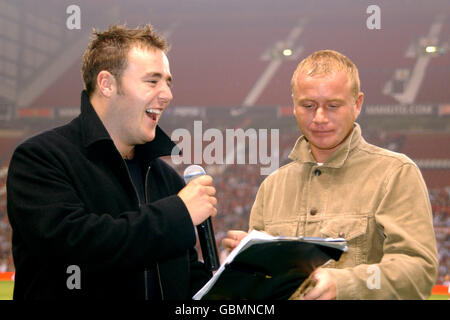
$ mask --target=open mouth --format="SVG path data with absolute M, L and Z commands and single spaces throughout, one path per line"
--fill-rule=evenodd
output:
M 153 109 L 149 108 L 145 110 L 146 114 L 153 120 L 156 121 L 161 114 L 162 113 L 161 110 L 157 109 Z

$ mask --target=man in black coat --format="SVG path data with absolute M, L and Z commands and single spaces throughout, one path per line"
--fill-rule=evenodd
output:
M 83 57 L 82 73 L 85 87 L 81 97 L 81 114 L 70 123 L 30 138 L 16 149 L 10 163 L 7 181 L 7 205 L 9 219 L 13 230 L 12 249 L 16 269 L 14 299 L 189 299 L 212 275 L 198 259 L 194 247 L 196 239 L 194 227 L 216 213 L 215 189 L 210 176 L 202 176 L 185 185 L 179 175 L 159 157 L 171 154 L 175 145 L 157 125 L 161 115 L 172 99 L 171 86 L 172 80 L 167 55 L 167 43 L 148 26 L 131 30 L 123 26 L 114 26 L 103 32 L 96 32 Z

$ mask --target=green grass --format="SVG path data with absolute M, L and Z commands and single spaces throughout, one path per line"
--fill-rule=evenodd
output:
M 10 281 L 0 281 L 0 300 L 12 300 L 14 284 L 14 282 Z
M 449 300 L 450 298 L 448 295 L 431 295 L 428 300 Z
M 14 284 L 14 282 L 10 281 L 0 281 L 0 300 L 12 300 Z M 428 300 L 448 300 L 450 296 L 446 295 L 431 295 Z

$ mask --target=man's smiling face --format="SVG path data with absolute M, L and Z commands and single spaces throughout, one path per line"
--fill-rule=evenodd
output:
M 173 97 L 171 90 L 172 77 L 170 71 L 168 58 L 164 52 L 155 48 L 146 48 L 136 46 L 130 49 L 128 56 L 126 67 L 122 74 L 117 92 L 111 102 L 112 109 L 115 114 L 116 133 L 118 138 L 127 145 L 134 145 L 141 144 L 152 141 L 155 137 L 155 130 L 162 113 L 169 104 Z

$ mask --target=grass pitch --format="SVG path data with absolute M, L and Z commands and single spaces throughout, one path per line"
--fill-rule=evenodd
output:
M 10 281 L 0 281 L 0 300 L 12 300 L 13 294 L 14 282 Z
M 0 281 L 0 300 L 12 300 L 13 294 L 14 282 L 10 281 Z M 449 300 L 450 296 L 448 295 L 444 295 L 437 294 L 429 296 L 429 300 Z

